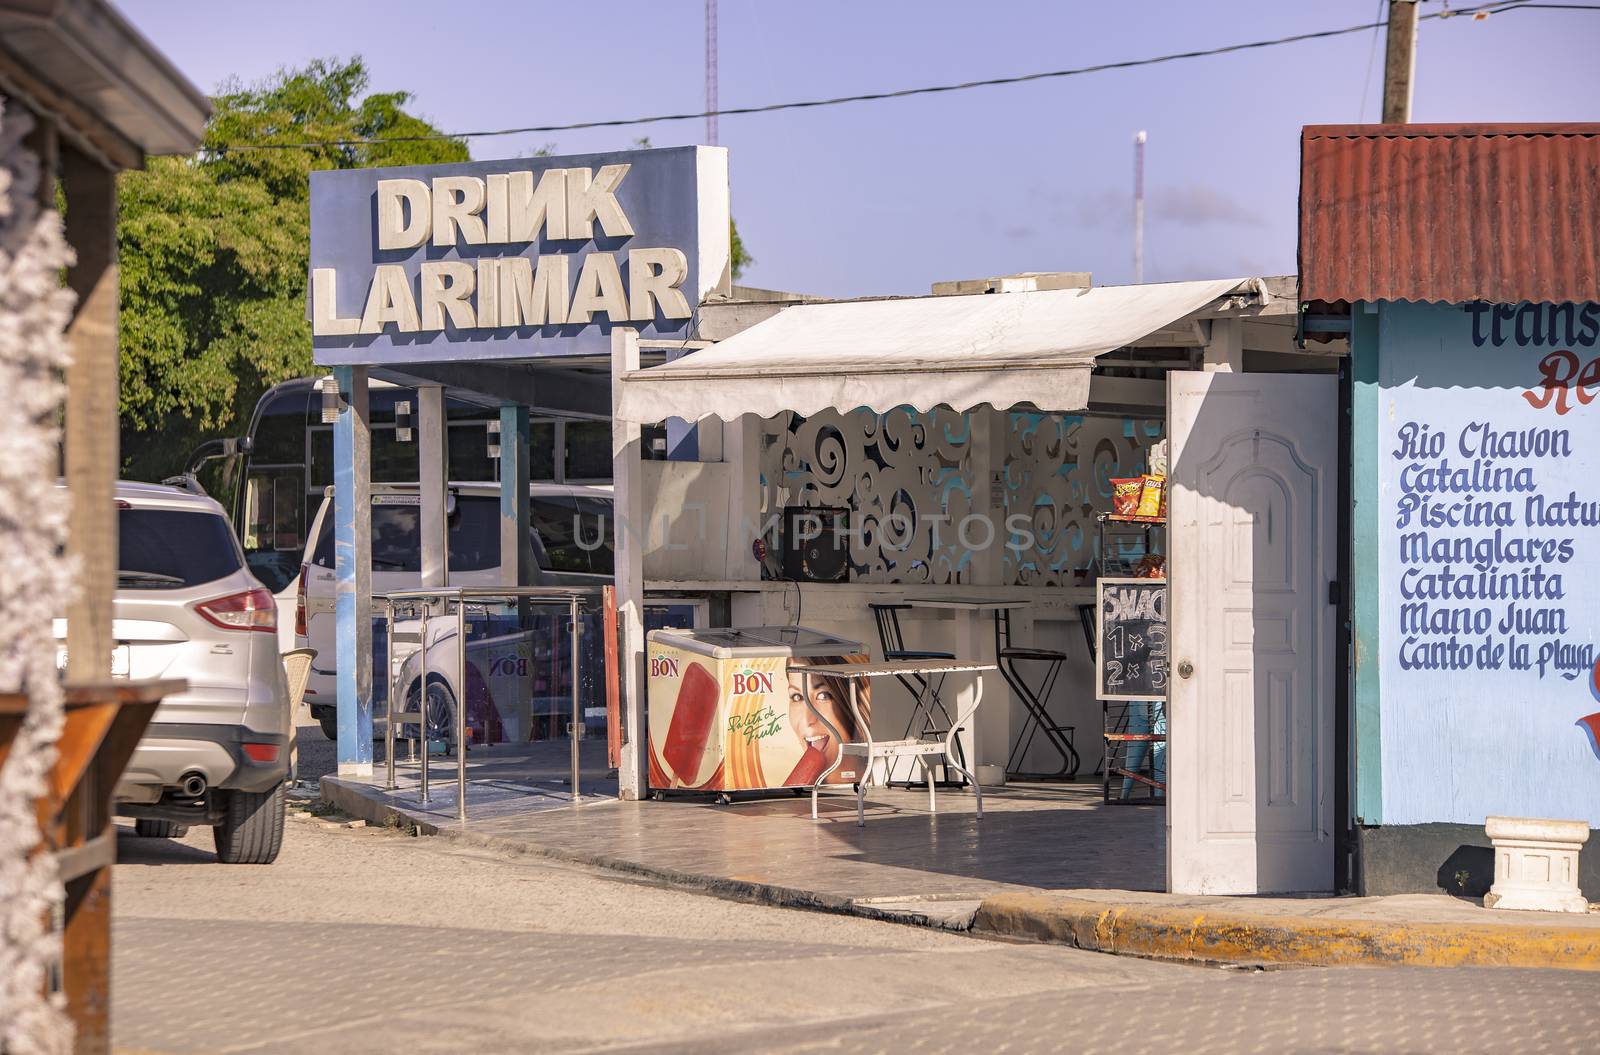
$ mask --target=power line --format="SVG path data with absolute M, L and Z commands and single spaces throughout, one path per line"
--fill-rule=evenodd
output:
M 1364 32 L 1385 26 L 1384 20 L 1341 28 L 1309 32 L 1271 39 L 1088 66 L 947 84 L 780 103 L 631 118 L 601 120 L 463 132 L 375 138 L 333 139 L 317 142 L 265 143 L 235 143 L 204 149 L 214 153 L 243 150 L 284 150 L 376 145 L 394 143 L 454 140 L 523 134 L 561 132 L 778 112 L 904 98 L 1034 82 L 1223 55 Z M 1531 4 L 1523 0 L 1501 0 L 1421 15 L 1420 21 L 1528 9 L 1597 10 L 1600 4 Z

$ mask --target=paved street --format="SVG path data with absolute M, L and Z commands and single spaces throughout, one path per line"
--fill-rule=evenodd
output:
M 720 1051 L 968 1051 L 977 1043 L 1017 1052 L 1103 1048 L 1196 1051 L 1580 1051 L 1600 1028 L 1600 979 L 1573 973 L 1393 970 L 1240 972 L 1184 967 L 1049 947 L 1015 946 L 867 920 L 732 903 L 543 860 L 509 858 L 379 829 L 332 829 L 304 817 L 290 821 L 284 855 L 270 868 L 215 865 L 208 832 L 197 830 L 179 842 L 122 837 L 116 883 L 114 1036 L 122 1052 L 526 1052 L 618 1049 Z

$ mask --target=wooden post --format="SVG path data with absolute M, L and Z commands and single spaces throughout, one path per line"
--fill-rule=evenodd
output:
M 118 399 L 118 275 L 116 255 L 117 192 L 114 173 L 69 147 L 61 150 L 61 177 L 68 205 L 64 231 L 78 258 L 67 274 L 67 283 L 77 296 L 76 310 L 66 332 L 73 358 L 68 370 L 64 446 L 65 476 L 71 497 L 66 553 L 78 562 L 76 592 L 67 609 L 68 682 L 81 684 L 109 679 L 112 647 L 112 600 L 117 578 L 118 538 L 115 487 L 119 472 Z M 53 181 L 46 177 L 41 182 L 54 192 Z
M 645 684 L 643 673 L 644 643 L 643 613 L 644 597 L 643 553 L 644 537 L 640 422 L 625 420 L 615 413 L 622 389 L 621 375 L 639 367 L 638 333 L 620 325 L 612 330 L 612 394 L 614 409 L 612 424 L 614 504 L 615 588 L 620 627 L 619 672 L 626 712 L 623 746 L 618 773 L 620 798 L 635 801 L 647 796 L 648 784 Z
M 1415 68 L 1415 50 L 1418 13 L 1417 0 L 1390 0 L 1387 30 L 1382 122 L 1386 124 L 1404 124 L 1410 122 Z

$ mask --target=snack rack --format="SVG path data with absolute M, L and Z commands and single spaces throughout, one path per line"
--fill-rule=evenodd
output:
M 1156 731 L 1158 719 L 1164 713 L 1164 701 L 1101 701 L 1103 756 L 1095 772 L 1102 777 L 1103 800 L 1107 805 L 1165 801 L 1164 765 L 1157 769 L 1156 758 L 1157 745 L 1166 744 L 1166 733 Z M 1097 515 L 1099 575 L 1106 576 L 1140 576 L 1140 566 L 1145 557 L 1163 555 L 1157 545 L 1164 540 L 1165 516 L 1102 513 Z M 1091 644 L 1091 657 L 1098 643 L 1086 612 L 1085 630 Z
M 1098 574 L 1108 576 L 1130 576 L 1138 574 L 1138 565 L 1145 556 L 1158 555 L 1156 529 L 1165 527 L 1167 520 L 1166 516 L 1146 517 L 1101 513 L 1096 515 L 1098 534 Z M 1138 539 L 1136 555 L 1130 558 L 1124 540 Z

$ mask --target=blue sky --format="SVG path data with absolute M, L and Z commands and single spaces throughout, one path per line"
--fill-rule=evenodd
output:
M 815 110 L 721 119 L 721 143 L 729 148 L 734 214 L 757 265 L 744 278 L 750 284 L 835 296 L 926 292 L 933 281 L 1032 270 L 1091 270 L 1098 284 L 1130 281 L 1132 134 L 1148 129 L 1146 280 L 1293 273 L 1299 127 L 1378 119 L 1383 42 L 1366 33 L 1239 54 L 1013 86 Z M 504 0 L 449 4 L 420 0 L 276 0 L 270 5 L 222 0 L 116 0 L 122 11 L 194 81 L 209 92 L 230 75 L 249 82 L 315 57 L 362 55 L 372 71 L 374 90 L 410 90 L 416 110 L 450 132 L 699 110 L 703 102 L 703 0 L 612 0 L 608 4 Z M 893 0 L 720 0 L 720 97 L 727 107 L 1017 74 L 1210 47 L 1374 21 L 1377 0 L 1141 2 Z M 1422 23 L 1413 119 L 1420 122 L 1596 120 L 1600 93 L 1600 12 L 1528 11 Z M 703 121 L 471 141 L 474 158 L 508 157 L 552 144 L 557 153 L 623 148 L 645 135 L 658 147 L 705 141 Z

